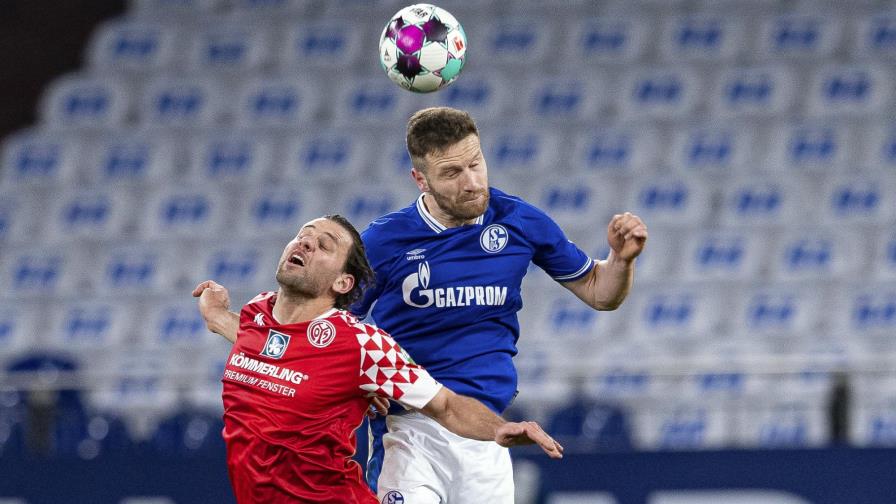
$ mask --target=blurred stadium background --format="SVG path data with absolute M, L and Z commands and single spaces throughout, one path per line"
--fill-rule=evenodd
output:
M 384 24 L 404 0 L 134 0 L 123 2 L 58 2 L 72 27 L 46 7 L 60 50 L 71 51 L 78 32 L 90 33 L 75 69 L 41 85 L 40 100 L 25 104 L 38 118 L 3 138 L 0 195 L 0 503 L 57 502 L 152 504 L 232 501 L 224 464 L 219 381 L 228 346 L 205 330 L 189 291 L 199 281 L 211 277 L 231 288 L 235 306 L 273 286 L 273 267 L 283 245 L 301 222 L 324 213 L 342 212 L 360 228 L 379 214 L 408 204 L 416 194 L 403 145 L 405 119 L 415 109 L 441 103 L 469 110 L 480 124 L 493 184 L 545 208 L 585 250 L 605 257 L 605 224 L 613 213 L 631 209 L 649 224 L 651 236 L 629 300 L 617 313 L 593 313 L 538 270 L 527 277 L 518 363 L 521 392 L 507 416 L 536 418 L 565 443 L 569 454 L 561 463 L 514 449 L 519 502 L 552 504 L 813 503 L 893 503 L 896 492 L 896 59 L 896 2 L 868 0 L 530 0 L 524 1 L 456 0 L 437 2 L 458 17 L 469 35 L 468 63 L 457 83 L 437 94 L 420 96 L 399 90 L 379 69 L 376 44 Z M 16 9 L 4 20 L 5 45 L 37 43 L 16 27 Z M 38 75 L 39 60 L 21 74 Z

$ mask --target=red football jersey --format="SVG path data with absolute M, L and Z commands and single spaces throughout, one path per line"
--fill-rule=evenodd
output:
M 238 503 L 377 503 L 377 499 L 363 481 L 361 467 L 351 459 L 355 452 L 355 431 L 362 421 L 372 394 L 393 399 L 409 407 L 421 408 L 433 398 L 441 387 L 426 371 L 412 363 L 390 336 L 373 326 L 361 323 L 348 312 L 333 309 L 311 321 L 282 325 L 276 322 L 272 314 L 276 293 L 267 293 L 258 296 L 241 309 L 238 337 L 227 360 L 223 378 L 224 428 L 229 475 Z

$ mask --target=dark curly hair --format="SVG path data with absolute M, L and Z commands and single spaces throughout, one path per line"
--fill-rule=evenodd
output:
M 367 259 L 364 245 L 359 233 L 353 225 L 344 217 L 338 214 L 330 214 L 323 217 L 342 226 L 351 236 L 352 244 L 342 270 L 355 278 L 353 289 L 346 293 L 338 295 L 335 300 L 335 307 L 343 310 L 347 309 L 353 304 L 361 299 L 366 289 L 373 284 L 375 274 Z
M 479 136 L 478 128 L 470 115 L 464 111 L 448 107 L 432 107 L 417 111 L 409 119 L 407 129 L 407 148 L 413 164 L 418 170 L 425 170 L 424 159 L 427 154 L 441 152 L 472 134 Z

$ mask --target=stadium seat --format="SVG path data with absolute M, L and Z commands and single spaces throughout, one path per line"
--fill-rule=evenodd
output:
M 399 183 L 383 184 L 366 184 L 362 186 L 348 186 L 339 191 L 337 199 L 340 203 L 329 210 L 329 213 L 338 213 L 344 216 L 359 230 L 365 229 L 370 222 L 386 214 L 407 206 L 413 202 L 419 193 L 418 188 L 409 181 L 403 181 Z
M 886 59 L 896 57 L 896 12 L 890 11 L 882 11 L 863 16 L 858 22 L 855 42 L 852 53 L 855 58 L 864 59 Z
M 861 256 L 856 248 L 859 241 L 848 232 L 835 233 L 825 229 L 800 229 L 783 233 L 775 239 L 771 257 L 771 271 L 773 279 L 784 281 L 830 281 L 839 279 L 861 267 Z
M 527 120 L 533 119 L 541 123 L 550 122 L 566 124 L 593 121 L 599 114 L 602 106 L 607 99 L 605 80 L 595 71 L 584 77 L 570 73 L 571 77 L 549 77 L 529 80 L 529 84 L 522 89 L 523 103 L 520 111 Z
M 189 42 L 186 57 L 191 71 L 202 74 L 221 74 L 254 73 L 265 64 L 271 52 L 267 47 L 270 30 L 264 26 L 251 23 L 224 22 L 210 25 L 204 28 L 194 31 Z
M 101 187 L 110 183 L 127 183 L 140 184 L 161 183 L 171 180 L 179 175 L 178 170 L 183 163 L 178 156 L 179 150 L 174 138 L 163 134 L 157 135 L 136 131 L 125 131 L 110 135 L 104 135 L 84 156 L 85 173 L 87 180 L 92 186 Z
M 305 186 L 301 189 L 294 186 L 282 185 L 278 186 L 263 186 L 254 190 L 247 200 L 245 205 L 240 207 L 237 219 L 237 233 L 248 238 L 271 238 L 275 242 L 282 239 L 284 244 L 296 234 L 300 226 L 305 222 L 320 215 L 325 210 L 320 206 L 321 198 L 316 186 Z
M 264 135 L 254 134 L 250 131 L 230 130 L 222 130 L 204 133 L 193 139 L 189 145 L 189 170 L 191 180 L 201 183 L 213 183 L 230 182 L 244 185 L 255 185 L 267 177 L 274 166 L 275 147 L 273 141 Z
M 80 278 L 78 274 L 80 259 L 78 251 L 61 248 L 43 247 L 37 250 L 30 246 L 16 249 L 5 249 L 0 260 L 2 267 L 0 281 L 4 287 L 0 292 L 0 296 L 15 299 L 27 299 L 57 297 L 76 293 Z
M 896 447 L 896 388 L 892 374 L 873 375 L 868 374 L 859 376 L 852 384 L 853 400 L 854 407 L 851 409 L 849 418 L 850 432 L 850 441 L 860 447 Z
M 316 94 L 312 84 L 299 77 L 280 76 L 269 78 L 255 78 L 245 83 L 236 94 L 236 125 L 245 128 L 282 128 L 312 126 L 318 107 Z
M 545 212 L 563 228 L 581 225 L 583 219 L 592 220 L 596 219 L 599 223 L 609 222 L 609 218 L 612 214 L 610 204 L 613 200 L 614 192 L 618 187 L 599 179 L 592 175 L 581 175 L 572 177 L 565 177 L 556 183 L 546 180 L 534 188 L 528 188 L 531 193 L 526 199 Z
M 680 173 L 688 173 L 734 175 L 752 166 L 752 156 L 755 149 L 752 130 L 748 128 L 724 124 L 699 124 L 676 130 L 673 135 L 670 160 L 671 167 Z
M 12 302 L 4 302 L 0 310 L 0 366 L 4 369 L 8 360 L 16 357 L 21 353 L 31 348 L 36 330 L 36 325 L 40 316 L 39 312 L 29 305 Z
M 826 445 L 829 440 L 829 420 L 824 397 L 814 397 L 804 392 L 800 397 L 789 400 L 751 402 L 749 411 L 744 411 L 738 418 L 740 445 L 761 448 L 818 448 Z
M 870 283 L 857 288 L 844 289 L 838 293 L 836 305 L 837 309 L 832 311 L 832 325 L 842 337 L 854 337 L 871 338 L 875 337 L 890 338 L 896 328 L 896 287 L 890 283 Z
M 736 297 L 737 304 L 730 316 L 731 333 L 748 338 L 807 335 L 817 331 L 819 322 L 823 314 L 819 292 L 809 289 L 777 284 L 761 284 L 747 290 Z
M 807 196 L 803 180 L 792 175 L 775 174 L 767 177 L 748 176 L 744 175 L 730 180 L 724 185 L 720 212 L 720 222 L 725 226 L 754 226 L 771 227 L 796 225 L 807 213 Z
M 632 63 L 638 60 L 644 52 L 649 38 L 648 28 L 643 20 L 636 16 L 607 16 L 596 18 L 587 18 L 575 21 L 572 27 L 567 32 L 566 49 L 563 53 L 571 58 L 573 62 L 580 61 L 584 64 L 605 63 Z
M 51 128 L 62 129 L 112 129 L 122 126 L 128 121 L 130 94 L 124 83 L 111 77 L 96 75 L 92 76 L 72 74 L 64 76 L 50 84 L 41 98 L 40 110 L 43 123 Z
M 790 69 L 780 66 L 763 66 L 739 67 L 726 67 L 721 69 L 714 83 L 709 101 L 710 109 L 713 114 L 724 118 L 743 117 L 775 117 L 791 112 L 798 90 L 795 76 Z
M 274 276 L 283 248 L 295 233 L 284 232 L 281 241 L 263 240 L 258 242 L 211 240 L 199 249 L 196 267 L 185 272 L 189 280 L 188 284 L 193 286 L 204 280 L 211 279 L 225 286 L 230 290 L 235 292 L 250 291 L 259 292 L 272 289 L 275 285 Z M 302 224 L 296 224 L 296 229 Z
M 50 326 L 49 343 L 51 348 L 77 354 L 92 354 L 117 348 L 127 343 L 133 332 L 133 322 L 135 315 L 128 306 L 110 301 L 99 301 L 94 299 L 63 304 L 59 309 Z
M 633 292 L 624 309 L 632 318 L 629 333 L 632 338 L 650 341 L 656 339 L 676 340 L 705 338 L 716 330 L 722 314 L 720 307 L 726 299 L 721 297 L 710 288 L 684 284 L 677 287 L 659 286 L 649 291 Z
M 415 100 L 414 109 L 419 109 L 430 105 L 433 98 L 441 105 L 465 110 L 476 120 L 503 117 L 508 114 L 507 106 L 514 93 L 504 85 L 497 75 L 482 70 L 478 71 L 474 67 L 463 71 L 462 76 L 446 88 L 441 89 L 434 97 L 426 96 L 420 97 L 422 102 L 418 107 Z
M 306 21 L 286 26 L 286 34 L 277 55 L 280 68 L 285 72 L 308 73 L 327 75 L 337 70 L 341 72 L 353 67 L 364 47 L 364 32 L 354 29 L 345 29 L 347 21 L 328 19 L 330 20 Z M 372 69 L 377 68 L 371 64 Z
M 145 238 L 199 237 L 212 235 L 220 230 L 225 221 L 227 208 L 224 204 L 224 195 L 208 189 L 192 189 L 188 187 L 173 187 L 166 187 L 148 195 L 140 226 L 141 232 Z
M 707 221 L 711 209 L 710 202 L 711 193 L 707 184 L 704 180 L 686 177 L 680 177 L 658 176 L 638 182 L 630 193 L 626 207 L 651 225 L 659 225 L 689 223 L 693 225 L 698 225 Z
M 764 261 L 766 244 L 762 237 L 748 231 L 722 230 L 709 231 L 697 229 L 686 234 L 683 241 L 684 246 L 679 259 L 683 264 L 683 278 L 687 281 L 742 281 L 749 280 L 757 276 Z
M 360 175 L 363 174 L 369 161 L 366 156 L 370 148 L 363 136 L 354 134 L 344 129 L 319 129 L 295 135 L 286 142 L 284 155 L 280 170 L 281 178 L 291 183 L 315 181 L 345 181 L 350 184 Z
M 863 134 L 867 141 L 866 147 L 864 150 L 863 166 L 871 170 L 880 170 L 892 173 L 896 173 L 896 123 L 884 123 L 880 124 L 874 124 Z
M 589 128 L 579 132 L 575 136 L 571 164 L 574 172 L 598 174 L 602 176 L 620 175 L 629 177 L 651 171 L 659 164 L 658 157 L 660 150 L 657 140 L 660 136 L 657 130 L 648 126 L 619 126 L 621 127 Z
M 195 300 L 186 297 L 182 300 L 164 302 L 153 305 L 148 311 L 148 317 L 145 322 L 142 343 L 149 348 L 172 350 L 179 350 L 199 352 L 202 347 L 215 343 L 220 336 L 210 333 L 197 308 Z
M 694 111 L 703 92 L 698 72 L 692 71 L 680 65 L 674 68 L 646 69 L 637 68 L 628 72 L 624 77 L 619 91 L 620 115 L 623 119 L 682 119 Z
M 178 29 L 171 24 L 156 21 L 117 19 L 106 23 L 94 32 L 87 50 L 88 63 L 99 72 L 113 74 L 137 73 L 143 75 L 164 70 L 172 66 L 177 55 L 178 41 L 180 34 Z
M 113 246 L 109 247 L 102 252 L 91 278 L 97 291 L 103 295 L 110 296 L 161 293 L 167 292 L 177 286 L 178 274 L 182 273 L 184 259 L 180 259 L 176 249 L 167 244 L 150 242 Z
M 838 17 L 815 13 L 792 13 L 779 15 L 765 19 L 759 27 L 756 41 L 758 57 L 765 59 L 782 59 L 818 60 L 830 55 L 840 47 L 843 28 L 842 20 Z
M 819 197 L 823 205 L 822 214 L 822 221 L 835 225 L 858 224 L 862 225 L 889 224 L 895 218 L 896 202 L 893 195 L 896 188 L 896 177 L 892 180 L 879 175 L 875 176 L 850 175 L 845 176 L 840 175 L 829 179 L 825 184 Z
M 408 112 L 406 102 L 411 98 L 407 92 L 402 90 L 388 79 L 380 76 L 355 79 L 346 79 L 337 88 L 334 96 L 327 94 L 329 100 L 332 104 L 332 120 L 336 126 L 346 126 L 360 124 L 383 126 L 385 127 L 402 125 L 406 123 Z
M 143 93 L 139 113 L 140 123 L 148 127 L 169 128 L 185 128 L 210 127 L 222 121 L 224 100 L 215 82 L 209 78 L 196 78 L 168 76 L 160 76 L 148 84 Z
M 772 128 L 767 159 L 760 165 L 763 170 L 771 173 L 790 172 L 833 171 L 840 167 L 849 165 L 849 161 L 854 154 L 851 150 L 850 130 L 840 123 L 822 122 L 806 122 L 808 123 L 782 124 Z
M 637 260 L 636 267 L 636 277 L 639 284 L 643 282 L 649 284 L 669 282 L 677 280 L 679 276 L 679 238 L 686 234 L 679 229 L 663 226 L 649 228 L 649 240 L 650 246 L 646 247 Z M 574 224 L 562 227 L 567 237 L 576 244 L 587 254 L 594 259 L 603 260 L 608 257 L 610 250 L 607 240 L 604 225 L 609 223 L 611 216 L 607 214 L 606 219 L 599 220 L 597 216 L 580 219 Z M 623 208 L 613 208 L 610 212 L 621 212 Z M 676 261 L 670 261 L 674 257 Z
M 6 246 L 32 243 L 44 234 L 44 217 L 38 209 L 44 207 L 46 198 L 45 194 L 32 188 L 20 188 L 16 190 L 0 190 L 0 251 Z
M 821 67 L 812 77 L 808 87 L 808 114 L 815 117 L 848 116 L 869 118 L 876 116 L 889 117 L 888 108 L 891 102 L 892 90 L 890 85 L 894 76 L 882 65 L 853 65 L 830 65 Z
M 53 237 L 116 239 L 122 237 L 130 226 L 131 216 L 133 212 L 132 197 L 127 191 L 95 190 L 58 191 L 53 200 L 49 203 L 46 236 Z
M 719 14 L 673 15 L 665 20 L 661 29 L 659 48 L 666 63 L 677 64 L 683 61 L 702 61 L 723 63 L 738 57 L 744 45 L 743 40 L 746 34 L 744 25 L 739 23 L 738 17 Z
M 80 163 L 83 148 L 77 137 L 40 130 L 32 130 L 14 134 L 4 140 L 2 166 L 0 182 L 3 186 L 15 188 L 19 190 L 25 185 L 32 185 L 36 184 L 66 186 L 76 181 L 80 174 Z
M 503 16 L 484 23 L 482 19 L 475 19 L 470 22 L 465 22 L 464 27 L 468 35 L 468 41 L 478 41 L 481 53 L 489 55 L 489 64 L 524 69 L 536 67 L 543 63 L 548 50 L 551 46 L 554 36 L 551 25 L 537 20 L 516 16 Z
M 667 400 L 651 406 L 640 409 L 634 416 L 634 427 L 633 431 L 636 447 L 646 450 L 693 450 L 716 449 L 730 444 L 733 437 L 731 415 L 719 405 L 710 402 L 702 403 L 683 404 L 679 401 L 673 402 Z
M 561 139 L 553 132 L 522 126 L 511 127 L 505 126 L 482 125 L 481 129 L 488 133 L 488 140 L 481 146 L 488 166 L 490 179 L 494 179 L 496 187 L 518 185 L 513 182 L 525 180 L 528 186 L 532 187 L 531 181 L 545 181 L 553 177 L 552 170 L 563 169 L 555 164 L 561 155 Z
M 879 240 L 875 248 L 872 266 L 872 274 L 873 278 L 884 281 L 892 281 L 896 280 L 896 235 L 885 226 L 879 236 Z

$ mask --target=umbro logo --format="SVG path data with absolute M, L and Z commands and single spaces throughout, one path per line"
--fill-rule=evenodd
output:
M 406 252 L 406 260 L 410 261 L 413 260 L 420 260 L 425 259 L 425 255 L 422 254 L 427 250 L 424 248 L 419 248 Z

